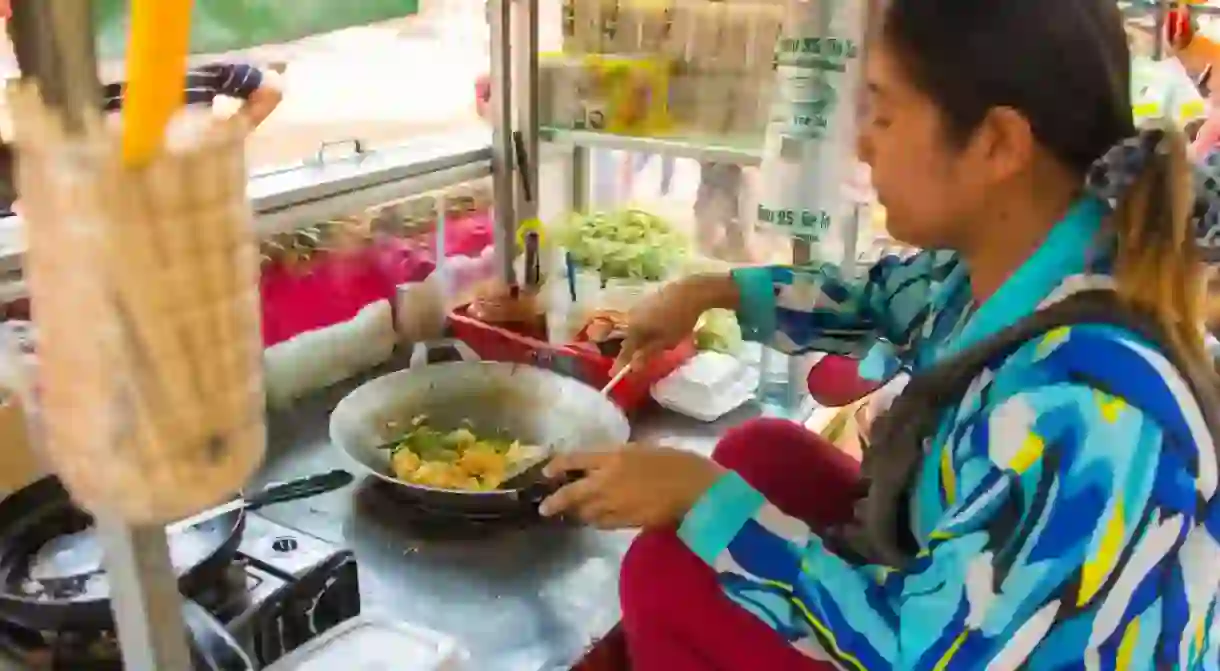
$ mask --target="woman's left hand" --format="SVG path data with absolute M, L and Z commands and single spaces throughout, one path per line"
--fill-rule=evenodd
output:
M 563 473 L 581 471 L 584 476 L 560 489 L 543 502 L 539 512 L 545 516 L 572 514 L 588 524 L 604 529 L 669 526 L 678 523 L 724 472 L 723 468 L 709 459 L 688 451 L 643 444 L 629 444 L 618 449 L 557 455 L 544 471 L 548 477 L 560 477 Z

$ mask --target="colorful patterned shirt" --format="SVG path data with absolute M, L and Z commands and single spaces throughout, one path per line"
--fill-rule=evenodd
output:
M 718 571 L 726 594 L 808 655 L 848 669 L 1220 669 L 1220 617 L 1216 617 L 1220 564 L 1220 506 L 1216 506 L 1217 466 L 1213 442 L 1194 397 L 1164 356 L 1134 335 L 1109 325 L 1080 324 L 1052 331 L 989 367 L 945 418 L 910 491 L 910 528 L 922 551 L 905 568 L 855 564 L 831 552 L 807 525 L 782 513 L 735 473 L 725 475 L 690 512 L 678 532 L 690 549 Z M 991 298 L 974 310 L 965 265 L 952 253 L 932 251 L 879 261 L 862 284 L 841 280 L 832 267 L 744 269 L 734 273 L 742 293 L 741 322 L 753 338 L 785 351 L 822 350 L 867 355 L 862 366 L 874 376 L 921 369 L 1076 291 L 1112 285 L 1097 245 L 1103 213 L 1100 203 L 1086 200 L 1076 205 L 1036 252 Z

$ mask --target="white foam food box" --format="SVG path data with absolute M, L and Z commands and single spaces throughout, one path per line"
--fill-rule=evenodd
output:
M 375 614 L 363 614 L 335 626 L 272 664 L 266 671 L 469 671 L 469 654 L 456 639 L 450 636 Z
M 655 384 L 651 391 L 653 397 L 661 406 L 684 415 L 707 422 L 711 422 L 736 409 L 754 397 L 759 383 L 758 369 L 745 363 L 730 355 L 711 351 L 700 353 L 668 376 Z

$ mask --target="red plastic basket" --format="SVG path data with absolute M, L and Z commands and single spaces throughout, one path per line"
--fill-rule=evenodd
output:
M 599 388 L 609 382 L 614 359 L 601 354 L 592 343 L 580 342 L 559 346 L 483 322 L 468 315 L 466 306 L 461 306 L 449 314 L 448 323 L 454 337 L 466 343 L 484 360 L 515 362 L 540 366 L 574 377 Z M 649 400 L 651 387 L 695 355 L 694 339 L 688 339 L 677 347 L 651 360 L 647 367 L 629 372 L 610 393 L 610 398 L 626 412 L 637 410 Z

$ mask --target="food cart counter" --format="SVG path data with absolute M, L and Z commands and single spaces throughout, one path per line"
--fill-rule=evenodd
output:
M 472 652 L 471 667 L 486 671 L 568 671 L 618 623 L 618 569 L 633 532 L 602 532 L 538 519 L 481 520 L 452 517 L 419 508 L 399 499 L 370 477 L 336 493 L 266 509 L 263 514 L 274 522 L 354 550 L 359 566 L 362 608 L 452 635 Z M 370 378 L 388 371 L 382 369 L 298 401 L 291 409 L 270 417 L 270 452 L 259 482 L 282 481 L 305 474 L 353 466 L 328 440 L 329 411 L 351 389 Z M 632 423 L 634 438 L 659 441 L 709 454 L 720 433 L 758 413 L 755 408 L 744 407 L 714 423 L 706 424 L 655 408 L 647 410 Z

